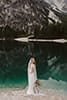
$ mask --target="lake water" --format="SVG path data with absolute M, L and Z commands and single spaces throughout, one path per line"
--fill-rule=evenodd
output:
M 34 56 L 36 60 L 37 69 L 38 79 L 45 80 L 45 87 L 48 88 L 59 89 L 67 91 L 67 44 L 51 43 L 46 42 L 44 43 L 40 43 L 36 42 L 32 43 L 33 42 L 27 43 L 23 43 L 15 41 L 0 41 L 0 86 L 1 88 L 6 87 L 4 88 L 9 87 L 21 87 L 23 88 L 27 86 L 27 65 L 30 58 L 30 57 Z

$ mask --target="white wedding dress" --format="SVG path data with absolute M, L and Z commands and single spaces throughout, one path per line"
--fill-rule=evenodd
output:
M 35 86 L 35 82 L 37 79 L 37 77 L 36 66 L 37 65 L 33 64 L 34 68 L 34 70 L 31 74 L 32 69 L 31 65 L 32 67 L 31 61 L 30 59 L 28 66 L 28 87 L 27 94 L 35 94 L 34 88 Z

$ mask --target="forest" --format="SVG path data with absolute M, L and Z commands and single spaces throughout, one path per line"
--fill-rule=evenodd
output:
M 41 28 L 39 27 L 41 26 L 37 26 L 35 27 L 33 35 L 34 35 L 34 38 L 40 38 L 43 39 L 41 38 L 48 39 L 52 39 L 56 38 L 54 39 L 60 38 L 61 39 L 62 38 L 67 39 L 67 22 L 65 22 L 61 23 L 49 24 Z M 5 40 L 17 38 L 22 37 L 24 37 L 32 34 L 33 33 L 28 34 L 30 33 L 23 31 L 25 30 L 21 30 L 21 31 L 17 29 L 18 30 L 13 30 L 15 29 L 8 27 L 10 26 L 5 26 L 7 27 L 0 27 L 0 39 L 6 38 L 5 39 Z

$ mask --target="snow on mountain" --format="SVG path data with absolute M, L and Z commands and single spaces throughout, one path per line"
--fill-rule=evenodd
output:
M 65 7 L 67 3 L 63 0 L 44 0 L 47 2 L 52 6 L 50 7 L 54 7 L 52 8 L 58 11 L 59 10 L 65 12 L 63 9 L 63 7 Z
M 55 13 L 50 10 L 48 17 L 51 18 L 53 19 L 51 20 L 54 20 L 57 24 L 57 22 L 62 23 L 62 22 L 59 17 L 54 14 Z M 53 23 L 50 19 L 49 22 L 49 23 Z
M 54 22 L 58 22 L 61 23 L 62 22 L 60 18 L 59 19 L 59 15 L 58 17 L 55 13 L 56 12 L 62 15 L 62 13 L 67 14 L 67 11 L 65 10 L 67 2 L 66 2 L 63 0 L 45 0 L 49 5 L 50 3 L 50 7 L 53 9 L 51 10 L 50 8 L 49 12 L 49 15 L 48 16 L 54 20 L 56 21 Z M 48 22 L 53 23 L 51 21 Z

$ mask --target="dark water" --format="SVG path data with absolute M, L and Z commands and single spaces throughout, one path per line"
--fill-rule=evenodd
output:
M 39 79 L 43 79 L 47 80 L 51 77 L 53 79 L 58 81 L 60 80 L 66 82 L 67 82 L 67 44 L 51 43 L 22 43 L 14 41 L 0 41 L 0 87 L 18 87 L 22 86 L 23 87 L 27 85 L 27 65 L 29 60 L 31 56 L 34 56 L 36 60 L 37 68 L 38 77 Z

